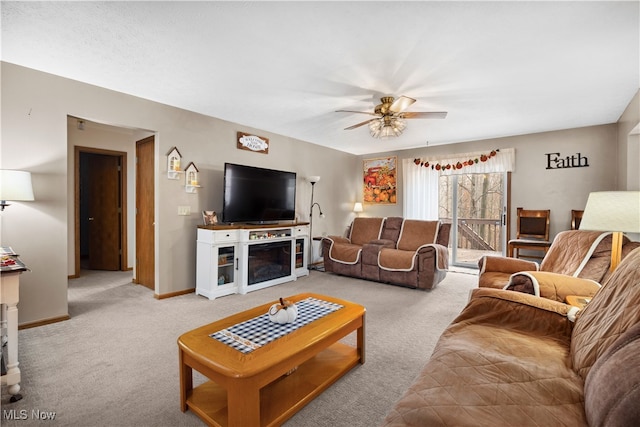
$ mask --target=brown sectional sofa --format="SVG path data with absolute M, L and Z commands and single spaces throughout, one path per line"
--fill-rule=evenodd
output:
M 322 243 L 325 271 L 348 276 L 420 289 L 430 289 L 445 278 L 448 267 L 448 248 L 450 225 L 439 221 L 410 220 L 399 217 L 385 218 L 356 218 L 350 226 L 346 237 L 340 236 L 329 236 L 324 238 Z
M 557 301 L 502 289 L 482 288 L 474 289 L 469 303 L 442 334 L 430 359 L 415 381 L 387 415 L 383 426 L 635 426 L 640 425 L 640 297 L 640 247 L 629 254 L 582 310 Z

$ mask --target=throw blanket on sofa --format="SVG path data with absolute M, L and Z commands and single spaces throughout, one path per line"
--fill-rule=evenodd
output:
M 526 293 L 560 302 L 564 302 L 566 297 L 569 295 L 593 296 L 600 287 L 599 283 L 595 281 L 551 272 L 537 271 L 515 273 L 511 276 L 509 282 L 504 289 L 514 291 Z
M 612 233 L 608 232 L 604 233 L 597 231 L 588 231 L 579 233 L 561 232 L 556 236 L 550 249 L 546 255 L 540 266 L 540 271 L 550 271 L 571 276 L 578 277 L 591 257 L 601 241 Z

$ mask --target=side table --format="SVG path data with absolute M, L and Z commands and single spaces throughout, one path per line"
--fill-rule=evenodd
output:
M 19 278 L 22 271 L 3 272 L 0 273 L 0 300 L 2 313 L 2 329 L 7 328 L 7 370 L 6 374 L 2 375 L 2 384 L 6 384 L 8 393 L 11 395 L 10 402 L 15 402 L 21 399 L 23 395 L 19 394 L 20 388 L 21 373 L 19 368 L 18 355 L 18 310 L 17 305 L 19 301 Z
M 320 271 L 324 272 L 324 264 L 323 260 L 312 263 L 308 265 L 308 270 Z M 317 241 L 321 242 L 325 238 L 321 236 L 314 236 L 316 237 L 312 237 L 312 242 Z M 320 243 L 320 252 L 322 255 L 322 243 Z M 311 251 L 312 244 L 310 245 L 310 249 Z

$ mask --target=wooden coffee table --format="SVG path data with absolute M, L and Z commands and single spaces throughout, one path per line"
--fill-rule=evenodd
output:
M 266 313 L 268 309 L 275 301 L 212 323 L 183 334 L 178 340 L 179 351 L 181 408 L 183 412 L 188 408 L 193 411 L 208 424 L 214 426 L 265 426 L 280 425 L 351 369 L 365 361 L 365 308 L 360 305 L 328 296 L 308 293 L 285 298 L 296 302 L 310 297 L 344 306 L 246 354 L 212 337 L 214 333 Z M 193 389 L 193 369 L 212 380 Z M 355 331 L 356 335 L 356 347 L 338 341 Z

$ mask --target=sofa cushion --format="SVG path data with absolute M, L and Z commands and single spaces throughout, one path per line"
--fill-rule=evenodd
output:
M 398 240 L 402 226 L 403 221 L 403 217 L 387 217 L 384 222 L 384 224 L 380 239 L 389 240 L 393 241 L 394 245 Z
M 625 426 L 640 425 L 640 368 L 640 323 L 636 325 L 621 335 L 618 339 L 598 360 L 593 366 L 586 379 L 584 390 L 586 415 L 590 426 Z
M 451 228 L 452 223 L 441 223 L 437 234 L 437 239 L 436 243 L 445 247 L 448 247 L 450 238 Z
M 540 265 L 539 271 L 548 271 L 568 275 L 578 276 L 602 239 L 611 234 L 597 231 L 571 230 L 559 233 L 554 239 L 550 248 Z
M 420 247 L 426 244 L 432 244 L 436 242 L 439 225 L 439 221 L 408 220 L 404 220 L 399 240 L 398 239 L 397 249 L 407 251 L 415 251 Z
M 383 269 L 393 271 L 410 271 L 414 269 L 414 263 L 416 256 L 416 252 L 412 251 L 405 251 L 394 249 L 383 248 L 379 253 L 378 258 L 378 265 Z
M 385 218 L 355 218 L 350 232 L 350 240 L 352 244 L 361 246 L 373 240 L 379 239 L 382 231 L 382 226 Z
M 354 264 L 358 262 L 360 257 L 360 254 L 362 250 L 362 246 L 348 243 L 335 243 L 331 245 L 329 253 L 331 259 L 337 262 L 349 264 Z
M 640 321 L 640 248 L 637 248 L 623 259 L 621 263 L 596 294 L 592 300 L 579 314 L 572 335 L 571 350 L 574 369 L 585 379 L 591 368 L 621 334 Z

